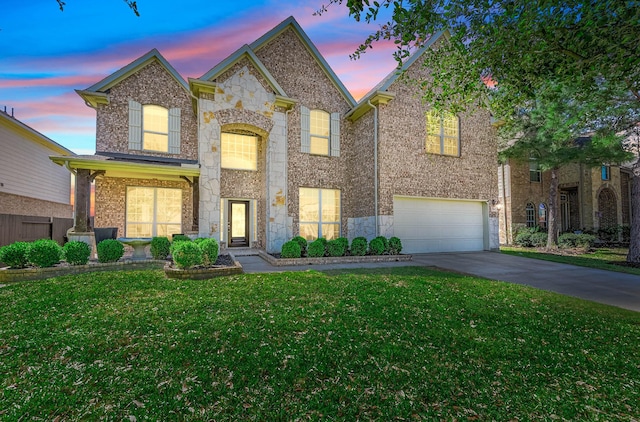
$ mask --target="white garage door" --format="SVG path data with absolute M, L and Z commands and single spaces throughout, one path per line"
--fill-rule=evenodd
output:
M 463 251 L 478 251 L 484 249 L 484 236 L 483 203 L 478 201 L 463 201 L 399 197 L 394 197 L 394 235 L 401 239 L 403 246 L 403 253 L 446 252 Z

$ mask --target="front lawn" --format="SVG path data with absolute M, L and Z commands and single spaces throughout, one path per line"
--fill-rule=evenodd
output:
M 512 247 L 502 246 L 500 249 L 502 253 L 519 256 L 581 266 L 640 275 L 640 268 L 615 264 L 617 263 L 624 264 L 629 250 L 625 248 L 599 248 L 585 252 L 570 252 L 560 249 L 555 253 L 547 252 L 541 249 L 532 248 Z
M 202 281 L 167 280 L 161 271 L 93 273 L 11 285 L 0 289 L 0 419 L 5 420 L 283 420 L 551 420 L 636 420 L 640 419 L 640 314 L 525 287 L 414 267 L 322 273 L 316 271 L 241 275 Z

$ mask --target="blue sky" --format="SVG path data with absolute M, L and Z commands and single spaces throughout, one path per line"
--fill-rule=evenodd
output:
M 382 43 L 355 62 L 348 57 L 377 25 L 367 25 L 348 17 L 346 6 L 333 6 L 323 16 L 312 16 L 321 5 L 323 0 L 296 1 L 282 0 L 245 1 L 239 0 L 222 2 L 198 0 L 138 0 L 139 18 L 120 0 L 67 0 L 64 12 L 60 12 L 56 0 L 31 0 L 5 4 L 0 19 L 0 107 L 14 110 L 15 117 L 76 153 L 93 153 L 95 146 L 95 111 L 85 105 L 73 89 L 85 89 L 154 48 L 158 49 L 184 78 L 201 76 L 223 59 L 245 44 L 249 44 L 292 14 L 355 98 L 359 98 L 394 68 L 395 63 L 391 55 L 394 48 L 392 43 Z

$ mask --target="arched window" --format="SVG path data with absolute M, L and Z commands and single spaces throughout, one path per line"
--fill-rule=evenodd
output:
M 542 203 L 540 203 L 538 209 L 538 226 L 543 229 L 547 229 L 547 209 L 546 204 Z
M 535 227 L 536 225 L 536 220 L 535 216 L 536 212 L 536 208 L 534 204 L 529 202 L 526 206 L 526 226 L 529 227 Z
M 310 110 L 310 142 L 311 154 L 324 155 L 329 155 L 330 135 L 330 114 L 322 110 Z
M 168 123 L 169 119 L 169 110 L 163 107 L 156 105 L 148 104 L 143 106 L 143 117 L 142 121 L 143 125 L 143 149 L 148 150 L 167 152 L 168 150 L 169 127 Z

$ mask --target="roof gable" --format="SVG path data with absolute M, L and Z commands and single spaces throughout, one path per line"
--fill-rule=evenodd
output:
M 159 62 L 178 83 L 187 91 L 190 91 L 187 83 L 167 60 L 162 56 L 158 50 L 154 48 L 152 50 L 100 81 L 83 91 L 86 92 L 104 92 L 138 71 L 152 62 L 155 61 Z
M 8 129 L 22 137 L 42 146 L 58 154 L 65 156 L 75 156 L 76 154 L 72 151 L 59 144 L 31 127 L 2 111 L 0 111 L 0 126 L 6 126 Z
M 285 97 L 287 97 L 283 89 L 248 45 L 245 45 L 237 50 L 198 79 L 203 81 L 213 82 L 218 77 L 244 58 L 248 59 L 252 64 L 261 74 L 276 94 Z
M 291 28 L 296 35 L 301 41 L 304 46 L 333 84 L 338 90 L 342 96 L 351 106 L 355 106 L 356 102 L 342 82 L 334 72 L 293 16 L 290 16 L 278 25 L 249 45 L 249 46 L 255 53 L 267 44 L 288 29 Z

